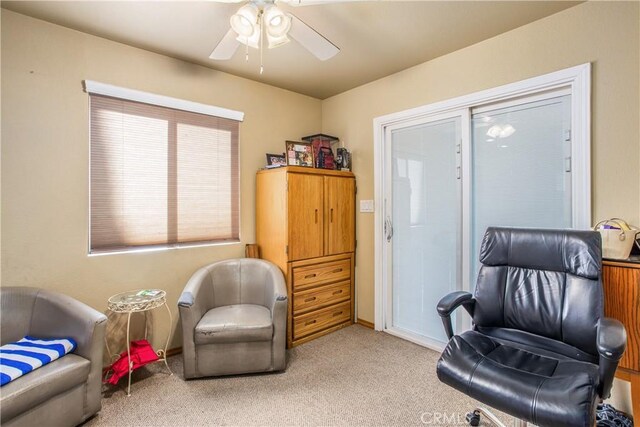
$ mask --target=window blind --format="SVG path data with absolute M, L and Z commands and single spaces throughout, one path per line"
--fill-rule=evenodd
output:
M 239 240 L 239 192 L 238 121 L 95 94 L 90 94 L 91 130 L 90 252 L 121 250 L 135 248 Z

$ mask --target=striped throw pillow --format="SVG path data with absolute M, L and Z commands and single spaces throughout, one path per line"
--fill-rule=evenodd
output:
M 28 336 L 16 342 L 7 344 L 0 346 L 0 387 L 19 377 L 51 362 L 59 358 L 76 349 L 77 345 L 75 341 L 71 338 L 57 339 L 40 339 Z

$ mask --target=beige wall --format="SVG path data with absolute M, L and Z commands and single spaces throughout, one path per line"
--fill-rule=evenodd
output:
M 254 173 L 264 162 L 264 152 L 281 152 L 283 141 L 318 131 L 338 135 L 354 154 L 354 170 L 358 179 L 358 199 L 373 199 L 373 146 L 372 121 L 374 117 L 466 94 L 584 63 L 593 63 L 593 150 L 593 219 L 621 216 L 640 226 L 640 162 L 639 3 L 589 2 L 504 34 L 322 101 L 64 28 L 3 10 L 1 27 L 2 53 L 2 285 L 32 285 L 60 290 L 104 311 L 108 296 L 134 287 L 158 287 L 168 290 L 172 308 L 190 274 L 201 265 L 223 258 L 242 256 L 244 244 L 254 241 Z M 241 126 L 242 244 L 147 253 L 87 257 L 88 199 L 88 102 L 80 82 L 87 79 L 245 111 L 245 121 Z M 373 322 L 373 214 L 358 214 L 357 231 L 358 244 L 357 263 L 358 317 Z
M 639 2 L 588 2 L 477 44 L 338 95 L 323 101 L 323 132 L 339 136 L 353 153 L 359 199 L 374 199 L 373 140 L 373 121 L 375 117 L 475 92 L 588 62 L 592 62 L 592 220 L 618 216 L 640 225 L 640 129 Z M 374 321 L 374 233 L 373 214 L 359 214 L 357 218 L 357 301 L 358 317 L 370 322 Z
M 284 152 L 284 141 L 319 132 L 321 125 L 321 101 L 312 98 L 96 37 L 3 10 L 2 15 L 2 214 L 2 285 L 38 286 L 63 291 L 103 312 L 109 295 L 130 289 L 155 287 L 167 290 L 175 327 L 177 314 L 176 302 L 188 278 L 198 267 L 220 259 L 244 256 L 244 244 L 254 242 L 254 187 L 255 171 L 265 164 L 265 152 Z M 241 244 L 119 255 L 87 257 L 88 223 L 88 99 L 82 88 L 83 79 L 92 80 L 242 111 L 246 117 L 240 129 L 241 186 Z M 158 316 L 160 332 L 166 331 L 165 318 Z M 177 333 L 172 346 L 180 345 Z

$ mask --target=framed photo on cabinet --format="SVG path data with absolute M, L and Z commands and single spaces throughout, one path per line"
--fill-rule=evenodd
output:
M 267 153 L 266 155 L 267 163 L 267 167 L 270 168 L 285 166 L 287 165 L 286 157 L 284 153 L 280 154 L 275 154 Z
M 314 167 L 314 163 L 313 152 L 311 143 L 294 141 L 286 141 L 286 149 L 287 165 L 294 166 Z

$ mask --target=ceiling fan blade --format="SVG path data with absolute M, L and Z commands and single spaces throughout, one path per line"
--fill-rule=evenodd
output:
M 233 56 L 240 44 L 240 43 L 236 38 L 236 34 L 233 29 L 230 29 L 214 49 L 209 58 L 216 60 L 228 60 Z
M 287 14 L 291 17 L 291 28 L 288 35 L 299 43 L 319 59 L 323 61 L 330 59 L 338 53 L 340 49 L 323 36 L 298 18 L 291 14 Z

